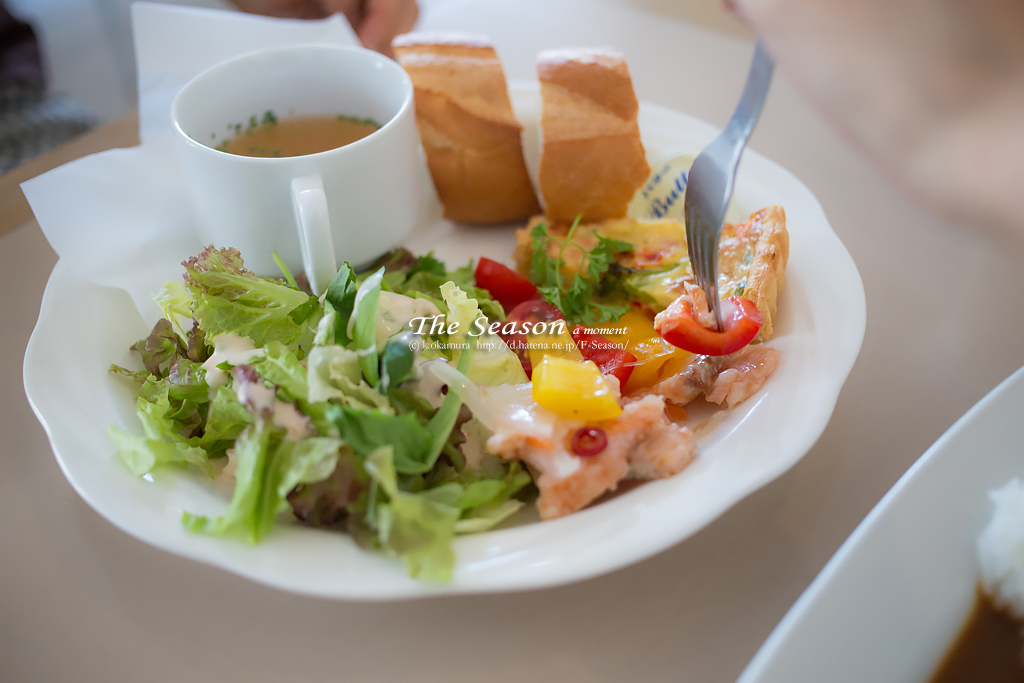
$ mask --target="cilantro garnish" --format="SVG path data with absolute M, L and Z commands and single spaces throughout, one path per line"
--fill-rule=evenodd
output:
M 543 222 L 531 230 L 533 255 L 531 263 L 530 278 L 547 301 L 559 309 L 568 320 L 590 326 L 617 319 L 628 310 L 628 305 L 600 302 L 594 299 L 601 288 L 603 279 L 613 264 L 615 253 L 633 251 L 633 246 L 627 242 L 596 235 L 597 245 L 589 251 L 571 240 L 579 224 L 580 218 L 576 217 L 556 257 L 552 258 L 548 253 L 552 238 Z M 565 264 L 563 254 L 570 244 L 584 253 L 580 269 L 569 286 L 565 285 L 561 271 Z

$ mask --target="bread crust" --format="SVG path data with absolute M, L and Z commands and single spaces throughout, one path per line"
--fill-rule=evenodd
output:
M 754 341 L 767 341 L 774 333 L 774 321 L 777 311 L 778 297 L 784 282 L 785 272 L 789 256 L 789 236 L 786 227 L 786 217 L 782 206 L 772 205 L 752 214 L 750 218 L 750 231 L 760 233 L 754 249 L 754 255 L 749 267 L 747 278 L 747 287 L 742 295 L 754 302 L 762 316 L 763 321 L 761 330 Z
M 589 222 L 625 216 L 627 207 L 635 192 L 649 176 L 650 170 L 646 160 L 637 122 L 638 105 L 624 58 L 617 53 L 599 50 L 560 50 L 540 53 L 538 64 L 542 103 L 541 124 L 543 140 L 538 178 L 546 214 L 552 221 L 570 223 L 579 215 Z
M 522 128 L 513 113 L 501 64 L 494 49 L 486 39 L 454 34 L 408 34 L 396 38 L 393 45 L 398 60 L 413 81 L 417 119 L 429 168 L 443 206 L 445 217 L 458 222 L 488 224 L 521 220 L 539 211 L 539 204 L 525 164 L 521 143 Z

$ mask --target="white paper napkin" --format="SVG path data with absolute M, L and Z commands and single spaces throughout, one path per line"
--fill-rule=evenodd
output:
M 359 45 L 354 33 L 342 14 L 318 21 L 281 20 L 224 11 L 138 3 L 131 6 L 139 86 L 140 147 L 108 151 L 78 159 L 22 184 L 22 188 L 49 243 L 65 265 L 91 283 L 127 290 L 146 322 L 154 322 L 161 314 L 150 298 L 166 281 L 182 277 L 180 262 L 202 249 L 189 199 L 176 158 L 171 130 L 170 107 L 175 95 L 192 78 L 209 67 L 234 56 L 262 48 L 313 42 Z

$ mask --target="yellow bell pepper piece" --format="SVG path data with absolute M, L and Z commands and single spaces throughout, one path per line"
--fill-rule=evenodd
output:
M 540 364 L 534 366 L 532 396 L 537 403 L 562 417 L 594 421 L 613 418 L 621 414 L 622 409 L 593 361 L 576 361 L 548 355 L 544 357 Z
M 563 358 L 575 361 L 582 361 L 583 357 L 569 333 L 567 324 L 563 323 L 554 333 L 548 332 L 540 334 L 528 334 L 528 341 L 530 345 L 528 349 L 531 365 L 535 368 L 542 363 L 544 356 Z
M 626 384 L 622 389 L 623 393 L 652 386 L 658 382 L 681 371 L 694 355 L 664 342 L 654 329 L 653 319 L 641 311 L 631 308 L 614 325 L 627 329 L 623 335 L 608 336 L 611 341 L 621 344 L 637 357 L 637 362 Z

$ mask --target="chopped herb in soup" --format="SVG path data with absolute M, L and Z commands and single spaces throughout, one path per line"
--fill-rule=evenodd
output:
M 271 111 L 267 111 L 260 120 L 254 114 L 244 127 L 239 123 L 228 126 L 232 136 L 217 146 L 220 151 L 242 156 L 259 157 L 289 157 L 319 153 L 350 144 L 371 134 L 381 127 L 373 120 L 350 117 L 341 115 L 297 116 L 278 119 Z

